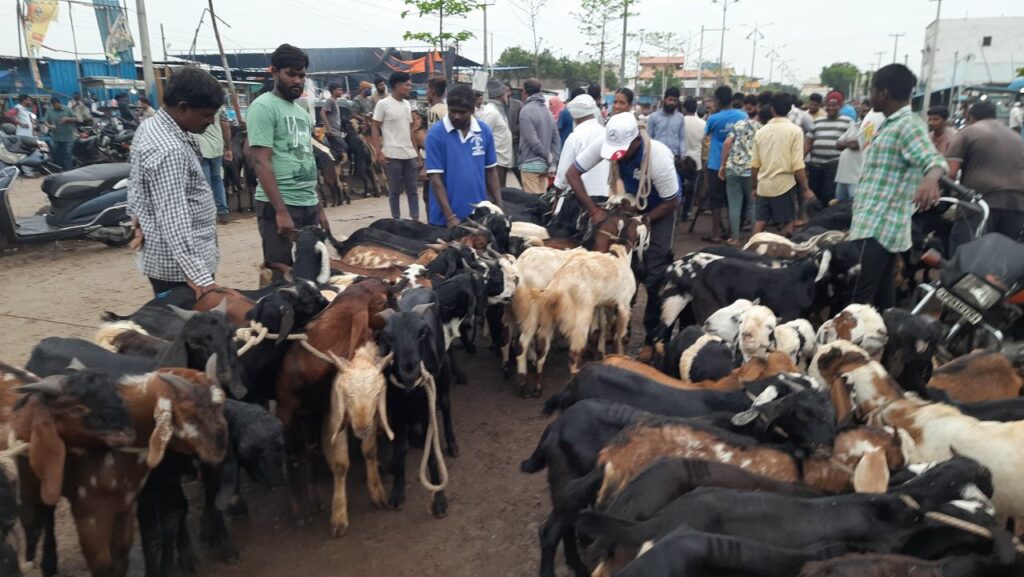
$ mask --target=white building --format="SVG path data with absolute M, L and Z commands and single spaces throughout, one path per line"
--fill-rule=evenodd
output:
M 932 85 L 934 91 L 942 91 L 954 86 L 990 84 L 1007 84 L 1015 78 L 1016 70 L 1024 66 L 1024 17 L 996 17 L 990 18 L 942 19 L 927 26 L 919 82 L 923 92 L 932 58 L 935 54 L 935 62 Z M 937 45 L 937 52 L 930 48 Z

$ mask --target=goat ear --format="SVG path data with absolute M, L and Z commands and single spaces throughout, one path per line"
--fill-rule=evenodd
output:
M 181 367 L 183 368 L 188 366 L 188 354 L 183 336 L 180 335 L 173 340 L 160 358 L 157 363 L 157 368 L 168 367 Z
M 167 304 L 167 307 L 183 320 L 188 320 L 194 316 L 199 313 L 197 311 L 185 310 L 174 305 Z
M 432 303 L 423 303 L 413 307 L 411 310 L 414 314 L 422 315 L 429 311 L 432 306 Z
M 377 313 L 376 316 L 381 320 L 386 323 L 396 314 L 396 310 L 388 308 L 390 309 L 385 309 Z
M 908 431 L 902 428 L 898 428 L 897 432 L 900 442 L 900 448 L 905 462 L 912 463 L 916 460 L 915 458 L 918 454 L 915 441 Z
M 884 451 L 876 449 L 864 454 L 854 469 L 853 484 L 856 493 L 885 493 L 888 487 L 890 475 Z
M 376 365 L 378 369 L 382 372 L 388 367 L 394 357 L 394 353 L 390 352 L 385 356 L 379 359 Z
M 163 458 L 168 444 L 173 434 L 172 417 L 172 402 L 169 398 L 161 397 L 157 401 L 154 411 L 154 428 L 149 440 L 148 456 L 146 460 L 148 468 L 153 469 L 159 465 Z
M 40 495 L 41 500 L 48 506 L 56 506 L 61 497 L 66 453 L 66 446 L 57 431 L 55 423 L 50 415 L 37 413 L 32 420 L 29 454 L 29 463 L 32 470 L 39 479 L 41 484 Z

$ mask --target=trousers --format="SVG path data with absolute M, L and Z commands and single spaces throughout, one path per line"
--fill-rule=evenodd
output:
M 419 220 L 419 207 L 417 186 L 418 182 L 418 162 L 417 158 L 405 159 L 398 159 L 388 158 L 387 171 L 389 194 L 389 204 L 392 218 L 397 219 L 401 218 L 401 195 L 406 194 L 409 213 L 412 220 Z
M 658 298 L 658 294 L 665 282 L 665 278 L 668 266 L 672 262 L 673 254 L 674 228 L 676 220 L 673 215 L 668 215 L 655 222 L 651 223 L 650 244 L 644 254 L 645 275 L 643 281 L 647 297 L 647 302 L 644 313 L 643 321 L 645 332 L 645 344 L 653 344 L 656 329 L 660 321 L 660 302 Z

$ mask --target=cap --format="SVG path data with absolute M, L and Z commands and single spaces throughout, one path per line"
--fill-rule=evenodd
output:
M 605 140 L 601 148 L 601 157 L 608 160 L 617 160 L 622 157 L 625 151 L 639 134 L 638 124 L 635 116 L 627 111 L 612 116 L 607 122 Z
M 585 93 L 577 96 L 568 103 L 567 107 L 573 120 L 597 114 L 597 106 L 593 98 Z

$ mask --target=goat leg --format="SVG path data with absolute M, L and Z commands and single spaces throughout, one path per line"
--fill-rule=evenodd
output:
M 146 577 L 161 577 L 161 556 L 163 549 L 161 545 L 160 510 L 158 502 L 159 496 L 153 491 L 144 489 L 138 497 L 137 510 L 138 524 Z
M 204 500 L 204 505 L 200 523 L 201 538 L 208 546 L 219 550 L 222 561 L 229 562 L 238 560 L 239 553 L 230 536 L 226 523 L 224 512 L 217 507 L 216 498 L 222 483 L 223 469 L 221 464 L 216 465 L 200 464 L 200 474 L 203 482 Z M 183 555 L 183 550 L 179 547 L 179 556 Z M 185 560 L 179 560 L 180 565 Z
M 408 449 L 408 418 L 406 413 L 396 419 L 389 415 L 389 420 L 395 436 L 392 445 L 392 458 L 391 467 L 393 478 L 393 483 L 388 504 L 394 509 L 401 510 L 405 500 L 405 478 L 406 460 Z M 401 398 L 402 407 L 409 402 L 407 398 Z M 396 404 L 389 400 L 389 409 Z
M 197 573 L 198 563 L 198 559 L 191 541 L 187 521 L 187 516 L 181 520 L 178 527 L 177 542 L 178 568 L 181 572 L 186 574 L 193 575 Z
M 563 532 L 556 511 L 553 509 L 546 520 L 540 527 L 538 536 L 540 544 L 541 552 L 540 567 L 539 571 L 540 577 L 555 577 L 555 560 L 559 543 L 560 543 Z

